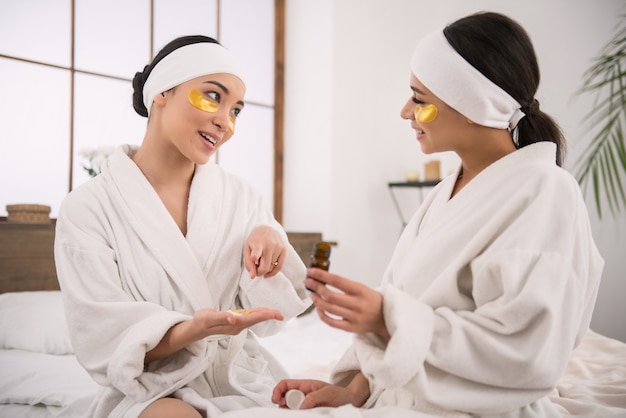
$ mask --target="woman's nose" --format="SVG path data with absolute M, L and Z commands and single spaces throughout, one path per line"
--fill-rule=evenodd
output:
M 217 112 L 212 115 L 214 115 L 213 120 L 213 124 L 217 126 L 220 130 L 221 131 L 226 131 L 229 129 L 230 123 L 229 115 L 227 109 L 223 109 L 219 108 Z
M 402 119 L 409 120 L 413 118 L 414 116 L 413 108 L 415 107 L 414 102 L 413 104 L 412 100 L 408 100 L 405 104 L 401 109 L 400 115 Z

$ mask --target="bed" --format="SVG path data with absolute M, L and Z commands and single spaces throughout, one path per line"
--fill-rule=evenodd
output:
M 15 223 L 0 219 L 0 417 L 38 417 L 84 418 L 89 404 L 97 389 L 96 385 L 82 368 L 74 357 L 64 316 L 63 306 L 55 271 L 53 258 L 54 220 L 43 223 Z M 565 415 L 574 410 L 577 416 L 626 416 L 626 344 L 590 331 L 571 359 L 566 374 L 552 394 L 553 401 L 562 407 Z M 328 327 L 320 321 L 315 313 L 307 313 L 288 322 L 282 333 L 261 340 L 282 362 L 293 377 L 326 379 L 335 362 L 352 340 L 349 334 Z M 321 239 L 321 233 L 290 233 L 289 238 L 303 259 L 307 258 L 313 243 Z

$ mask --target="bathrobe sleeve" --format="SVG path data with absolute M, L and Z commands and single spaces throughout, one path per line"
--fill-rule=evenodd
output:
M 379 291 L 383 296 L 383 313 L 391 338 L 387 344 L 370 335 L 360 335 L 335 370 L 334 379 L 339 382 L 358 368 L 369 378 L 373 399 L 368 404 L 404 404 L 430 411 L 455 410 L 480 414 L 501 413 L 523 408 L 544 397 L 553 389 L 564 370 L 571 352 L 588 328 L 600 278 L 603 262 L 593 242 L 584 203 L 575 179 L 553 165 L 534 162 L 530 168 L 524 159 L 536 160 L 525 154 L 540 151 L 530 148 L 506 161 L 500 161 L 477 177 L 453 199 L 449 199 L 455 178 L 446 179 L 428 198 L 412 219 L 399 241 Z

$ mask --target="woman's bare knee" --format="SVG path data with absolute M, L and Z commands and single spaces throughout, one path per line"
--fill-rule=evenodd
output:
M 201 414 L 189 404 L 179 399 L 173 398 L 163 398 L 155 401 L 151 404 L 140 414 L 139 418 L 202 418 Z

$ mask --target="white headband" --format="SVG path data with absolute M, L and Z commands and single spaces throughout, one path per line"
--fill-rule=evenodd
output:
M 460 56 L 448 42 L 442 31 L 436 31 L 423 38 L 414 51 L 411 63 L 411 71 L 429 90 L 444 102 L 477 124 L 493 128 L 513 130 L 521 118 L 525 115 L 520 109 L 520 104 L 506 92 L 486 77 L 479 71 Z
M 238 62 L 230 51 L 218 44 L 214 43 L 201 42 L 184 46 L 173 51 L 156 64 L 145 83 L 143 90 L 143 102 L 149 114 L 154 97 L 159 94 L 194 78 L 210 74 L 225 73 L 231 74 L 244 81 L 243 72 Z

